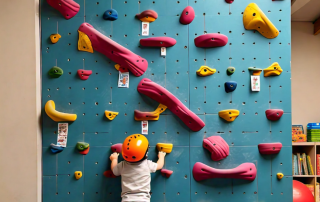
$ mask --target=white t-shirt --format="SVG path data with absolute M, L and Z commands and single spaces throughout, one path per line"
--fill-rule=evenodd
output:
M 130 202 L 134 201 L 145 202 L 149 202 L 151 197 L 150 194 L 150 187 L 151 177 L 150 173 L 156 173 L 157 165 L 158 164 L 146 159 L 142 161 L 137 163 L 131 163 L 124 161 L 121 162 L 116 165 L 113 170 L 113 174 L 117 176 L 121 175 L 122 189 L 121 198 L 122 196 L 122 202 Z

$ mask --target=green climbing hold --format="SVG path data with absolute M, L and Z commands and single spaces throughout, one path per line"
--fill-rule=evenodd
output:
M 56 66 L 52 67 L 49 71 L 49 76 L 53 78 L 57 78 L 61 76 L 62 74 L 63 76 L 63 70 L 59 67 Z
M 235 68 L 233 67 L 228 67 L 227 70 L 227 75 L 231 75 L 235 72 Z
M 83 142 L 78 142 L 76 146 L 78 150 L 82 151 L 88 148 L 89 147 L 89 143 Z

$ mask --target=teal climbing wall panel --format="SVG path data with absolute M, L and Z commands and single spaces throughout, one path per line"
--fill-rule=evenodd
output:
M 42 81 L 43 171 L 43 202 L 57 201 L 80 202 L 120 201 L 121 185 L 120 178 L 105 178 L 103 172 L 110 169 L 110 145 L 117 143 L 121 143 L 128 135 L 141 132 L 141 123 L 134 120 L 134 110 L 153 111 L 159 104 L 145 96 L 138 93 L 136 87 L 142 78 L 149 78 L 169 90 L 204 121 L 206 126 L 198 132 L 192 132 L 174 115 L 168 110 L 161 114 L 159 121 L 149 121 L 149 133 L 147 137 L 150 142 L 149 160 L 157 161 L 155 145 L 159 142 L 166 142 L 175 144 L 172 153 L 166 156 L 165 168 L 175 171 L 170 178 L 163 178 L 159 172 L 152 174 L 151 190 L 153 202 L 248 201 L 253 202 L 292 201 L 291 128 L 291 73 L 290 68 L 291 52 L 290 1 L 254 0 L 237 0 L 230 5 L 223 0 L 76 0 L 80 5 L 80 12 L 69 20 L 65 20 L 60 13 L 49 6 L 45 0 L 41 0 Z M 78 29 L 83 22 L 87 22 L 94 26 L 97 30 L 128 49 L 148 60 L 149 66 L 143 77 L 136 77 L 130 74 L 130 88 L 117 88 L 118 72 L 114 67 L 115 63 L 98 52 L 92 53 L 77 51 Z M 198 161 L 215 168 L 225 169 L 232 168 L 246 162 L 256 163 L 258 177 L 252 182 L 230 179 L 214 179 L 198 182 L 192 178 L 192 167 Z M 150 36 L 168 36 L 176 39 L 178 44 L 167 49 L 167 57 L 161 57 L 159 49 L 139 47 L 139 40 L 146 37 L 141 36 L 141 22 L 133 17 L 138 13 L 148 9 L 155 10 L 159 15 L 158 19 L 150 24 Z M 49 149 L 49 145 L 57 141 L 57 123 L 51 120 L 44 112 L 44 105 L 49 100 L 54 100 L 58 111 L 78 114 L 77 120 L 69 125 L 68 143 L 64 151 L 58 154 L 52 154 Z M 245 30 L 242 21 L 244 9 L 251 2 L 255 2 L 278 29 L 280 33 L 276 39 L 267 39 L 257 32 Z M 218 162 L 211 161 L 210 154 L 202 147 L 202 139 L 213 135 L 221 135 L 230 146 L 230 156 Z M 261 92 L 251 92 L 249 67 L 266 68 L 274 62 L 278 62 L 284 71 L 277 77 L 261 77 Z M 205 33 L 220 33 L 229 37 L 228 44 L 224 47 L 208 49 L 197 48 L 194 44 L 194 38 Z M 284 145 L 279 155 L 261 156 L 257 147 L 258 143 L 280 142 Z M 196 15 L 194 21 L 188 25 L 179 24 L 179 18 L 182 11 L 188 5 L 193 7 Z M 218 116 L 218 112 L 225 109 L 236 109 L 240 111 L 240 115 L 234 122 L 226 123 Z M 284 109 L 284 114 L 279 121 L 273 122 L 266 119 L 265 109 Z M 218 70 L 213 76 L 199 77 L 195 73 L 203 64 Z M 111 8 L 116 9 L 120 17 L 115 21 L 105 21 L 102 17 L 104 11 Z M 84 141 L 90 143 L 90 152 L 84 156 L 78 153 L 75 146 L 78 141 Z M 47 77 L 49 69 L 57 65 L 63 69 L 64 73 L 60 78 L 54 79 Z M 87 81 L 79 80 L 77 70 L 83 68 L 94 71 Z M 225 81 L 236 81 L 239 85 L 233 93 L 225 93 L 224 86 Z M 108 121 L 103 114 L 105 110 L 118 111 L 119 115 L 112 121 Z M 57 44 L 52 44 L 49 39 L 50 35 L 58 32 L 62 37 Z M 233 65 L 236 69 L 233 75 L 227 76 L 226 68 Z M 79 180 L 75 180 L 74 171 L 82 171 L 83 177 Z M 275 177 L 279 171 L 286 176 L 280 181 Z

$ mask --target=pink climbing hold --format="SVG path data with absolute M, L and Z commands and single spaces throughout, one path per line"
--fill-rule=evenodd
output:
M 79 69 L 77 72 L 79 77 L 81 78 L 79 79 L 86 80 L 87 80 L 92 73 L 92 70 L 87 70 Z
M 221 160 L 225 158 L 229 155 L 229 146 L 221 136 L 212 136 L 203 140 L 203 147 L 208 150 L 209 150 L 211 154 L 211 158 L 213 161 L 217 161 Z
M 173 172 L 173 171 L 165 169 L 161 169 L 161 172 L 162 176 L 169 178 Z
M 168 37 L 152 37 L 148 38 L 140 39 L 140 43 L 142 46 L 151 47 L 170 47 L 175 45 L 176 44 L 176 40 L 174 38 Z
M 147 60 L 134 53 L 102 34 L 100 32 L 93 28 L 93 26 L 88 23 L 82 23 L 78 30 L 86 34 L 89 38 L 92 44 L 93 49 L 103 54 L 119 65 L 123 68 L 127 68 L 130 71 L 136 76 L 142 76 L 147 69 L 148 65 Z
M 225 178 L 242 179 L 252 181 L 255 179 L 257 171 L 254 163 L 244 163 L 235 168 L 231 169 L 216 169 L 199 162 L 196 162 L 193 168 L 193 176 L 196 181 L 200 181 L 213 178 Z
M 80 9 L 80 5 L 72 0 L 47 0 L 47 3 L 52 7 L 60 12 L 64 17 L 64 18 L 68 20 L 69 19 L 73 17 L 78 13 Z
M 168 107 L 169 110 L 176 115 L 193 131 L 198 131 L 202 129 L 205 125 L 205 124 L 196 114 L 191 111 L 177 98 L 167 90 L 161 86 L 157 84 L 151 80 L 147 78 L 143 78 L 139 83 L 137 88 L 138 92 L 143 94 L 147 96 Z
M 191 6 L 187 6 L 182 12 L 180 18 L 180 22 L 181 24 L 185 24 L 185 25 L 189 24 L 193 21 L 195 17 L 195 13 L 193 8 Z
M 278 154 L 280 151 L 282 147 L 282 144 L 280 143 L 262 143 L 258 145 L 259 152 L 262 154 L 270 155 L 271 154 Z
M 111 146 L 112 153 L 113 152 L 121 153 L 122 151 L 122 143 L 118 143 Z
M 104 172 L 103 175 L 108 178 L 115 178 L 118 176 L 115 176 L 111 170 L 108 170 Z
M 267 119 L 271 120 L 272 121 L 276 121 L 280 119 L 284 112 L 282 111 L 284 110 L 278 109 L 269 109 L 265 111 Z
M 233 4 L 234 0 L 225 0 L 226 2 L 231 4 L 232 2 Z
M 226 45 L 228 41 L 228 37 L 222 34 L 212 33 L 208 34 L 201 35 L 199 36 L 194 39 L 194 44 L 195 42 L 196 47 L 208 48 L 215 47 L 219 47 L 224 46 Z

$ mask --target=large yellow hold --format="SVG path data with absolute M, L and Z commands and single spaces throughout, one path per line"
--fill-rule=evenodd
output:
M 282 72 L 283 71 L 279 64 L 276 62 L 274 63 L 270 66 L 269 67 L 264 69 L 264 75 L 265 77 L 272 76 L 279 76 Z
M 55 110 L 55 104 L 53 100 L 48 100 L 45 106 L 45 111 L 48 116 L 53 120 L 57 122 L 68 121 L 75 121 L 77 119 L 77 115 L 75 114 L 71 114 L 59 112 Z
M 214 74 L 216 71 L 216 69 L 211 68 L 207 66 L 201 66 L 199 70 L 196 71 L 197 75 L 200 76 L 208 76 Z
M 271 39 L 275 38 L 278 36 L 279 32 L 278 30 L 273 24 L 262 11 L 258 6 L 258 5 L 254 3 L 250 3 L 246 8 L 243 14 L 243 22 L 245 29 L 250 30 L 256 30 L 265 37 Z
M 173 144 L 165 143 L 158 143 L 156 146 L 158 151 L 162 151 L 166 153 L 171 153 L 173 146 Z
M 228 122 L 232 122 L 238 117 L 240 113 L 239 110 L 231 109 L 227 109 L 229 110 L 225 110 L 219 111 L 219 117 L 222 118 Z
M 78 50 L 93 53 L 93 49 L 92 44 L 88 36 L 84 33 L 78 30 L 79 35 L 78 44 Z

